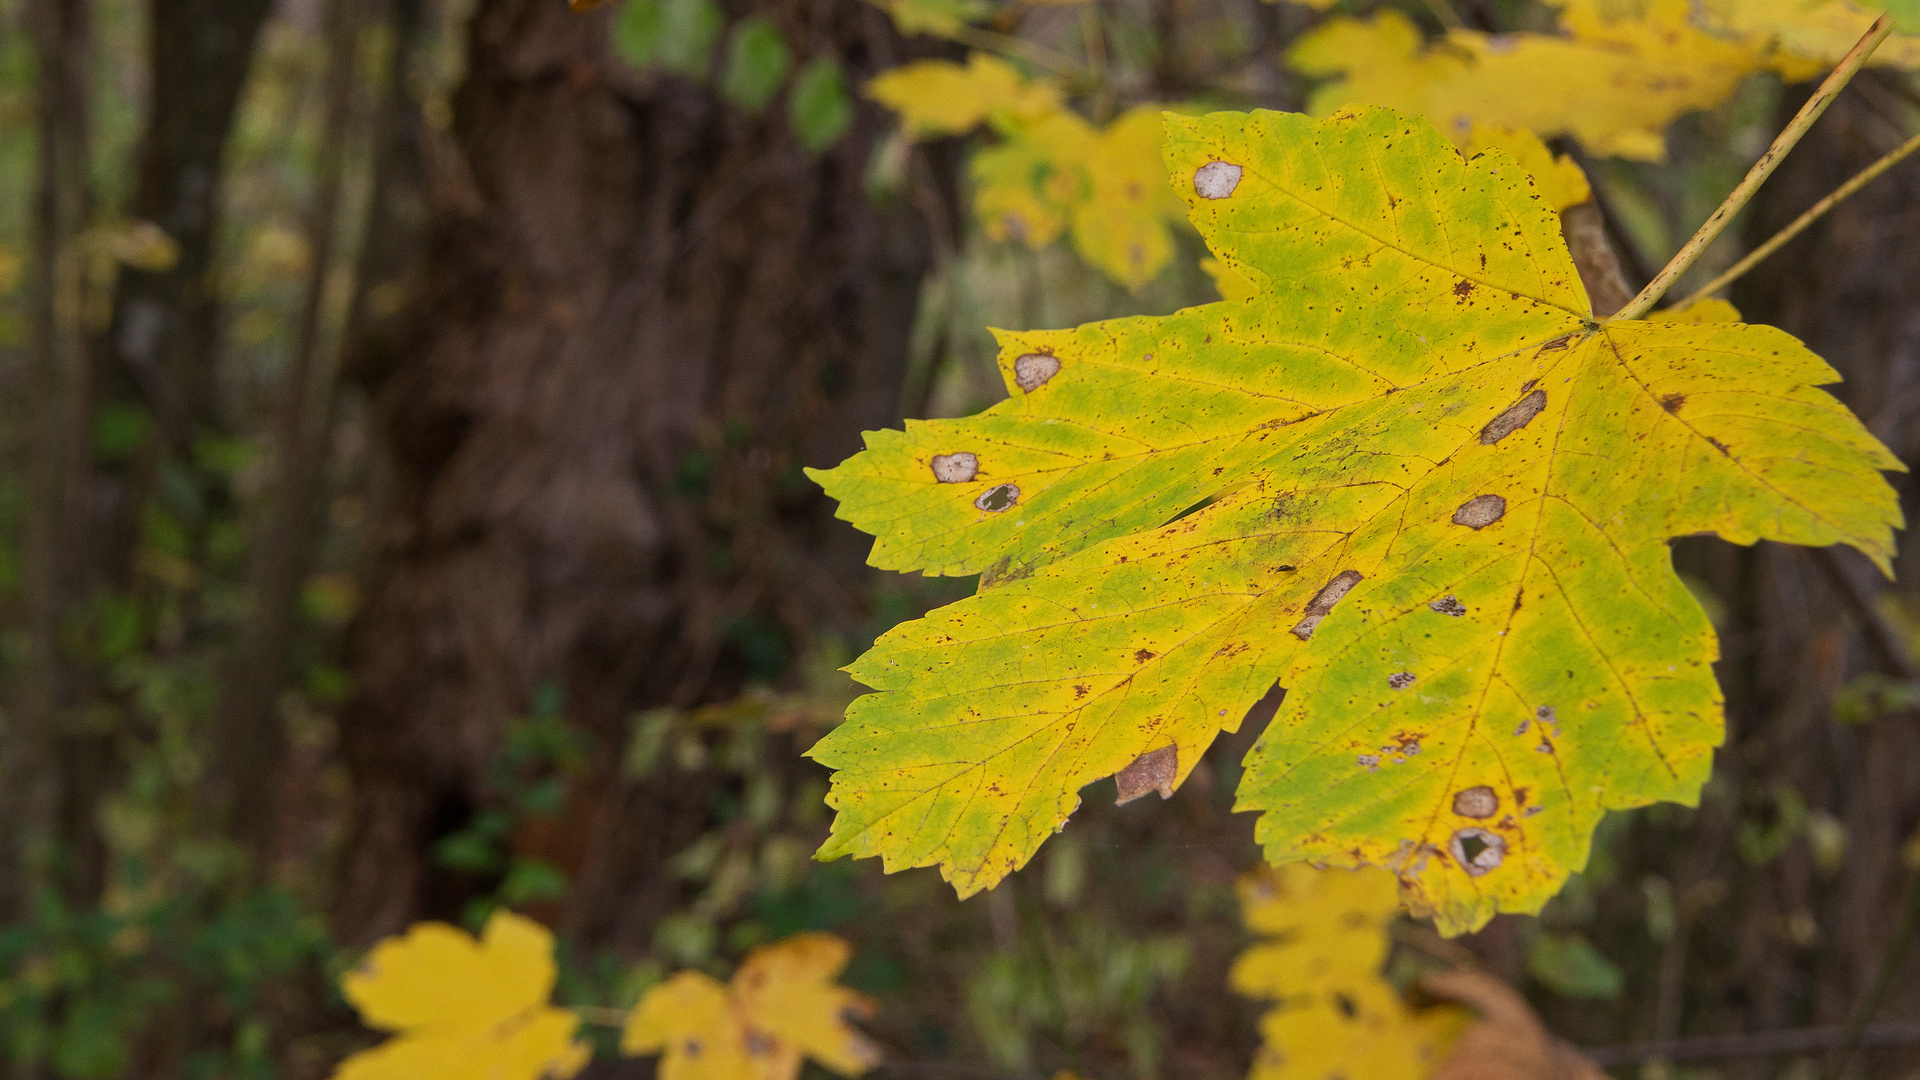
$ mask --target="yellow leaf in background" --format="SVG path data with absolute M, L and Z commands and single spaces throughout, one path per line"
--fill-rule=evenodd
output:
M 1695 15 L 1710 30 L 1771 39 L 1777 49 L 1787 55 L 1776 60 L 1776 65 L 1790 82 L 1810 78 L 1845 55 L 1880 15 L 1880 6 L 1849 0 L 1703 0 Z M 1882 42 L 1868 61 L 1870 65 L 1910 69 L 1920 68 L 1920 35 L 1895 33 Z
M 756 949 L 746 957 L 727 986 L 698 971 L 683 971 L 648 991 L 630 1014 L 622 1033 L 621 1050 L 630 1055 L 663 1054 L 659 1080 L 795 1080 L 806 1057 L 843 1076 L 857 1076 L 880 1061 L 879 1048 L 847 1023 L 847 1018 L 870 1012 L 868 999 L 833 982 L 848 960 L 847 943 L 831 934 L 809 933 Z
M 659 1080 L 750 1080 L 767 1074 L 748 1052 L 746 1029 L 724 985 L 702 972 L 682 971 L 649 990 L 629 1016 L 622 1033 L 620 1048 L 627 1055 L 664 1054 L 659 1069 Z M 771 1057 L 762 1047 L 761 1058 Z
M 845 941 L 828 933 L 805 933 L 753 951 L 732 977 L 732 994 L 754 1030 L 767 1033 L 794 1054 L 794 1072 L 801 1054 L 842 1075 L 857 1076 L 880 1061 L 879 1048 L 845 1021 L 851 1016 L 870 1016 L 873 1004 L 865 997 L 833 982 L 849 960 L 850 949 Z
M 1463 137 L 1455 136 L 1455 144 L 1470 158 L 1489 149 L 1503 150 L 1533 178 L 1542 197 L 1557 211 L 1592 200 L 1592 191 L 1584 173 L 1569 155 L 1555 156 L 1536 134 L 1528 130 L 1476 124 Z
M 1266 938 L 1240 955 L 1230 975 L 1233 989 L 1248 996 L 1281 1002 L 1261 1018 L 1262 1045 L 1252 1067 L 1252 1080 L 1335 1080 L 1342 1077 L 1371 1080 L 1418 1080 L 1433 1070 L 1470 1018 L 1465 1011 L 1450 1006 L 1413 1011 L 1379 971 L 1389 949 L 1387 927 L 1398 914 L 1397 881 L 1391 873 L 1377 868 L 1316 870 L 1302 862 L 1261 869 L 1240 882 L 1243 915 L 1248 928 Z
M 989 237 L 999 242 L 1018 242 L 1036 250 L 1050 244 L 1064 232 L 1075 204 L 1087 197 L 1088 185 L 1082 165 L 1097 135 L 1088 123 L 1074 113 L 1061 111 L 1010 131 L 1004 143 L 976 152 L 969 166 L 974 184 L 974 212 Z
M 22 275 L 23 265 L 20 256 L 10 248 L 0 247 L 0 295 L 11 293 L 17 286 Z
M 1390 9 L 1365 22 L 1335 18 L 1302 39 L 1289 54 L 1296 68 L 1308 74 L 1338 77 L 1314 93 L 1309 110 L 1320 116 L 1350 104 L 1377 104 L 1423 115 L 1458 138 L 1475 124 L 1527 129 L 1544 138 L 1570 134 L 1594 153 L 1650 161 L 1664 159 L 1664 128 L 1681 114 L 1721 104 L 1746 77 L 1774 64 L 1771 54 L 1754 40 L 1727 40 L 1696 28 L 1690 21 L 1688 0 L 1648 0 L 1639 18 L 1607 18 L 1595 0 L 1576 0 L 1561 13 L 1561 34 L 1491 34 L 1457 29 L 1433 44 L 1424 44 L 1408 18 Z
M 942 37 L 953 37 L 968 23 L 983 19 L 991 13 L 991 6 L 979 0 L 874 0 L 875 4 L 887 13 L 899 31 L 905 35 L 924 33 Z
M 1047 80 L 1028 80 L 1006 61 L 975 51 L 965 65 L 943 60 L 921 60 L 892 69 L 869 81 L 867 95 L 898 113 L 910 134 L 923 137 L 965 133 L 992 117 L 1003 116 L 1020 122 L 1037 119 L 1062 109 L 1060 90 Z
M 1137 290 L 1157 275 L 1171 258 L 1174 249 L 1168 219 L 1182 215 L 1184 209 L 1169 187 L 1160 152 L 1163 124 L 1158 106 L 1141 106 L 1122 115 L 1097 136 L 1085 151 L 1084 166 L 1089 179 L 1089 197 L 1074 207 L 1071 220 L 1074 246 L 1081 257 L 1129 289 Z
M 1258 288 L 1219 259 L 1210 256 L 1200 260 L 1200 267 L 1213 281 L 1222 299 L 1231 302 L 1244 302 L 1258 295 Z
M 573 1039 L 578 1017 L 548 1004 L 556 975 L 551 934 L 535 922 L 502 910 L 490 917 L 480 940 L 445 923 L 423 923 L 376 946 L 359 967 L 342 979 L 342 991 L 368 1026 L 396 1033 L 388 1042 L 347 1059 L 334 1074 L 334 1080 L 451 1080 L 483 1076 L 491 1080 L 534 1080 L 570 1077 L 586 1064 L 590 1051 Z

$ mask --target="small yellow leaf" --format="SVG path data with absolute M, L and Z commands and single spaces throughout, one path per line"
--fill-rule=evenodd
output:
M 733 996 L 754 1030 L 770 1034 L 774 1039 L 841 1075 L 856 1076 L 879 1062 L 879 1048 L 845 1021 L 849 1016 L 870 1016 L 873 1004 L 862 995 L 835 984 L 834 979 L 846 965 L 851 949 L 842 939 L 825 933 L 806 933 L 753 951 L 736 972 L 731 983 Z
M 1027 121 L 1050 115 L 1062 108 L 1059 89 L 1047 80 L 1029 81 L 1004 60 L 978 52 L 971 54 L 966 65 L 940 60 L 916 61 L 888 71 L 868 82 L 867 95 L 898 113 L 910 134 L 923 137 L 966 133 L 989 118 L 1004 117 L 1014 121 Z
M 1160 151 L 1163 128 L 1159 107 L 1145 105 L 1123 114 L 1093 140 L 1085 151 L 1084 164 L 1089 180 L 1089 197 L 1075 205 L 1072 216 L 1074 249 L 1087 261 L 1130 289 L 1137 290 L 1159 273 L 1172 256 L 1173 244 L 1168 219 L 1181 215 L 1183 208 L 1168 185 Z
M 727 986 L 698 971 L 682 971 L 649 991 L 630 1014 L 622 1033 L 621 1050 L 630 1055 L 664 1054 L 660 1069 L 661 1080 L 794 1080 L 807 1056 L 842 1076 L 858 1076 L 880 1060 L 878 1048 L 846 1022 L 849 1016 L 866 1015 L 872 1007 L 866 998 L 832 982 L 848 960 L 849 946 L 833 935 L 810 932 L 756 950 L 748 955 Z
M 630 1055 L 664 1054 L 659 1070 L 660 1080 L 753 1080 L 764 1075 L 748 1052 L 746 1027 L 724 985 L 701 972 L 686 969 L 649 990 L 630 1015 L 622 1031 L 621 1051 Z
M 1087 196 L 1088 183 L 1081 163 L 1097 135 L 1080 116 L 1064 110 L 1011 130 L 1003 143 L 977 152 L 969 165 L 974 184 L 974 213 L 989 237 L 999 242 L 1019 242 L 1036 251 L 1051 243 L 1065 231 L 1073 207 Z
M 479 941 L 459 929 L 440 923 L 423 923 L 376 946 L 361 965 L 342 979 L 342 991 L 369 1026 L 396 1033 L 394 1039 L 350 1058 L 335 1072 L 335 1080 L 451 1080 L 484 1074 L 491 1080 L 534 1080 L 570 1077 L 586 1064 L 590 1051 L 573 1040 L 578 1017 L 547 1004 L 556 977 L 551 934 L 535 922 L 502 910 L 490 918 Z
M 1375 868 L 1319 870 L 1298 863 L 1260 870 L 1239 885 L 1247 927 L 1264 937 L 1237 960 L 1230 979 L 1236 992 L 1281 1003 L 1261 1019 L 1262 1045 L 1255 1059 L 1251 1080 L 1332 1080 L 1341 1076 L 1374 1080 L 1421 1080 L 1439 1063 L 1470 1017 L 1453 1006 L 1413 1011 L 1379 972 L 1388 950 L 1387 925 L 1398 915 L 1397 882 L 1392 874 Z

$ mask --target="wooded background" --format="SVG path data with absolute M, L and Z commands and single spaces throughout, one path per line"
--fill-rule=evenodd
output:
M 801 467 L 832 465 L 858 448 L 860 431 L 981 408 L 999 394 L 986 325 L 1056 326 L 1213 300 L 1189 231 L 1171 268 L 1135 296 L 1107 283 L 1058 246 L 1038 253 L 991 244 L 968 219 L 961 140 L 906 145 L 858 86 L 880 70 L 959 47 L 899 30 L 862 0 L 724 0 L 726 20 L 764 15 L 803 58 L 831 58 L 851 89 L 849 129 L 816 153 L 781 109 L 743 112 L 700 76 L 635 67 L 617 48 L 618 5 L 578 13 L 552 0 L 0 0 L 0 215 L 0 1070 L 17 1077 L 318 1077 L 367 1040 L 331 982 L 369 944 L 422 918 L 469 923 L 505 903 L 554 926 L 563 946 L 562 1002 L 621 1006 L 679 965 L 725 970 L 749 947 L 805 928 L 833 929 L 856 945 L 847 982 L 881 1000 L 872 1029 L 899 1075 L 1222 1078 L 1245 1074 L 1259 1006 L 1228 993 L 1225 970 L 1243 941 L 1231 885 L 1257 858 L 1248 817 L 1229 812 L 1241 757 L 1265 717 L 1220 741 L 1177 796 L 1114 808 L 1098 797 L 1010 884 L 961 904 L 931 869 L 884 878 L 876 865 L 808 861 L 826 826 L 824 771 L 798 756 L 858 690 L 837 669 L 892 624 L 971 591 L 972 582 L 880 573 Z M 1912 644 L 1920 597 L 1851 553 L 1687 539 L 1674 552 L 1720 626 L 1730 734 L 1699 810 L 1663 805 L 1609 819 L 1589 870 L 1538 920 L 1506 916 L 1454 946 L 1407 931 L 1404 949 L 1472 956 L 1529 995 L 1556 1033 L 1585 1046 L 1844 1024 L 1866 999 L 1914 900 L 1902 849 L 1920 822 L 1920 674 Z M 1734 288 L 1742 313 L 1795 333 L 1845 375 L 1837 392 L 1905 462 L 1920 451 L 1920 167 L 1908 161 L 1826 218 Z M 1090 0 L 1127 99 L 1298 109 L 1307 86 L 1279 57 L 1317 15 L 1257 0 Z M 1809 91 L 1768 77 L 1673 127 L 1665 165 L 1588 161 L 1629 286 L 1637 288 L 1703 218 Z M 1742 230 L 1756 243 L 1915 130 L 1916 95 L 1906 75 L 1863 74 L 1761 193 Z M 1668 1076 L 1816 1076 L 1821 1056 L 1771 1054 L 1654 1066 Z M 1018 9 L 1002 30 L 1083 48 L 1080 8 Z M 1905 958 L 1878 1017 L 1920 1016 L 1920 958 Z M 1520 0 L 1463 0 L 1462 18 L 1487 29 L 1524 24 Z M 1915 1076 L 1920 1049 L 1867 1049 L 1861 1076 Z M 651 1064 L 606 1057 L 587 1076 L 644 1075 Z

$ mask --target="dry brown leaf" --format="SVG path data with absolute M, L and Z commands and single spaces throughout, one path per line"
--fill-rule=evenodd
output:
M 1465 1030 L 1430 1080 L 1607 1080 L 1606 1074 L 1575 1048 L 1549 1033 L 1526 1001 L 1503 981 L 1482 972 L 1457 969 L 1423 975 L 1419 985 L 1433 996 L 1465 1005 L 1479 1013 L 1480 1019 Z

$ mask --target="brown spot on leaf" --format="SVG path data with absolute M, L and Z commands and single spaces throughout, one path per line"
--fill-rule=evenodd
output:
M 1344 570 L 1331 579 L 1314 597 L 1305 611 L 1305 615 L 1290 632 L 1302 641 L 1310 640 L 1319 623 L 1329 614 L 1337 603 L 1358 583 L 1363 580 L 1363 575 L 1353 570 Z
M 1458 791 L 1453 798 L 1452 807 L 1455 814 L 1473 819 L 1480 820 L 1491 817 L 1498 811 L 1499 803 L 1498 796 L 1490 786 L 1480 785 Z
M 963 483 L 974 479 L 978 471 L 978 461 L 975 454 L 968 452 L 960 452 L 951 454 L 935 455 L 930 462 L 930 468 L 939 483 Z
M 1473 282 L 1465 280 L 1461 280 L 1452 287 L 1452 292 L 1458 300 L 1464 301 L 1470 296 L 1475 287 Z
M 1428 606 L 1431 610 L 1454 617 L 1464 616 L 1467 611 L 1466 607 L 1454 596 L 1450 594 L 1429 602 Z
M 1389 676 L 1387 681 L 1390 688 L 1396 690 L 1405 689 L 1416 681 L 1416 676 L 1409 672 L 1399 672 Z
M 996 486 L 982 493 L 975 501 L 976 507 L 984 511 L 996 513 L 1003 512 L 1015 505 L 1020 495 L 1020 488 L 1016 485 L 1008 483 Z
M 1524 427 L 1543 410 L 1546 403 L 1546 396 L 1543 390 L 1535 389 L 1490 421 L 1480 432 L 1479 441 L 1487 446 L 1495 444 L 1514 432 Z
M 1456 831 L 1449 840 L 1449 849 L 1454 858 L 1470 876 L 1482 876 L 1500 865 L 1504 857 L 1506 842 L 1504 838 L 1483 828 L 1467 827 Z
M 1061 361 L 1048 353 L 1025 353 L 1017 358 L 1014 365 L 1015 383 L 1024 392 L 1031 393 L 1046 383 L 1061 370 Z
M 1501 495 L 1483 494 L 1468 500 L 1457 508 L 1451 519 L 1453 523 L 1478 530 L 1501 520 L 1505 515 L 1506 501 Z
M 1661 405 L 1669 414 L 1676 413 L 1683 407 L 1687 399 L 1685 394 L 1673 393 L 1661 398 Z
M 1173 784 L 1178 772 L 1178 746 L 1171 744 L 1142 754 L 1115 775 L 1118 792 L 1115 802 L 1116 806 L 1124 805 L 1153 791 L 1158 791 L 1163 800 L 1172 797 Z
M 1143 663 L 1154 658 L 1157 654 L 1152 651 L 1143 648 L 1136 651 L 1133 655 L 1133 659 L 1138 663 Z

